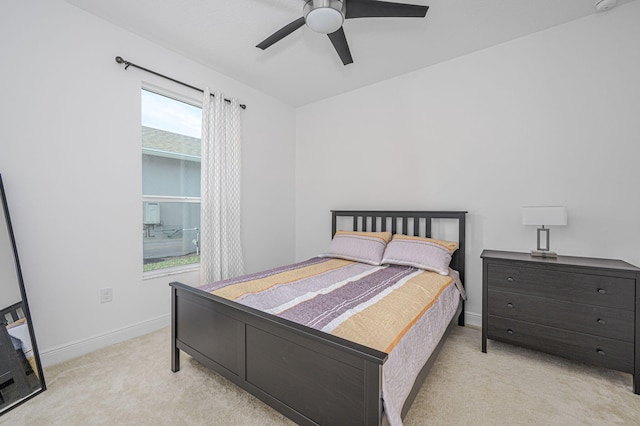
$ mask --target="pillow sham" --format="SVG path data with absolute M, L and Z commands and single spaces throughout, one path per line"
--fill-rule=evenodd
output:
M 373 265 L 380 265 L 387 244 L 391 239 L 393 235 L 389 232 L 366 232 L 344 231 L 337 231 L 331 242 L 327 253 L 320 255 L 320 257 L 324 257 L 339 258 L 347 260 L 351 260 Z
M 449 274 L 449 265 L 452 255 L 458 247 L 458 243 L 448 241 L 397 234 L 394 234 L 392 241 L 387 245 L 381 264 L 392 264 L 410 266 L 439 273 L 444 276 Z

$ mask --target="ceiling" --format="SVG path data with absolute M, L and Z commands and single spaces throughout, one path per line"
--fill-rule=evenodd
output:
M 70 3 L 119 26 L 277 98 L 295 107 L 349 91 L 457 57 L 596 13 L 593 0 L 397 0 L 393 1 L 430 6 L 426 18 L 367 18 L 346 20 L 343 27 L 355 62 L 344 67 L 326 35 L 315 33 L 305 26 L 263 51 L 254 46 L 278 29 L 302 16 L 303 0 L 65 0 Z M 619 0 L 619 5 L 632 0 Z M 125 58 L 135 63 L 137 58 Z

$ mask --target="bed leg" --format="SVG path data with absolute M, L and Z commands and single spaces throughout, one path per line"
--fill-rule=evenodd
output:
M 180 370 L 180 351 L 177 347 L 176 335 L 177 327 L 176 320 L 177 322 L 177 314 L 176 310 L 177 306 L 176 300 L 177 296 L 177 290 L 174 288 L 172 288 L 171 313 L 171 371 L 175 373 Z
M 171 371 L 174 372 L 178 372 L 180 369 L 180 350 L 176 347 L 175 342 L 175 340 L 172 344 L 171 365 Z
M 465 311 L 464 307 L 465 301 L 463 300 L 461 301 L 462 305 L 462 309 L 460 315 L 459 313 L 458 321 L 458 325 L 461 326 L 465 326 Z

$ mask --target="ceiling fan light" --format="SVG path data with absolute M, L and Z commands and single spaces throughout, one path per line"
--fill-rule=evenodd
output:
M 343 1 L 333 0 L 310 0 L 305 5 L 304 12 L 306 25 L 315 32 L 326 34 L 332 33 L 340 29 L 344 21 L 344 16 L 342 12 Z

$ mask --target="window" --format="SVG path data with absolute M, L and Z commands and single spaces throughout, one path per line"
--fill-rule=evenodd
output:
M 143 271 L 149 271 L 200 264 L 200 158 L 201 108 L 143 89 L 141 94 L 142 100 L 142 197 Z

